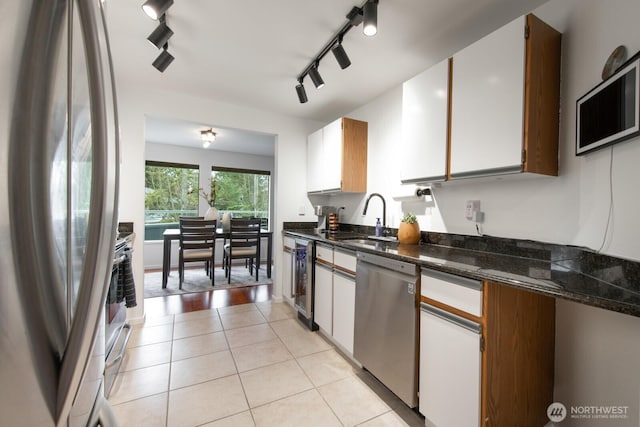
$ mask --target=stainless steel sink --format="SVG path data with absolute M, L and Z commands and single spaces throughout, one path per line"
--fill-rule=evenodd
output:
M 393 242 L 397 243 L 397 237 L 385 236 L 367 236 L 367 239 L 380 241 L 387 242 Z
M 371 240 L 363 238 L 358 238 L 360 239 L 344 239 L 343 242 L 354 244 L 373 245 L 377 244 L 376 243 L 376 241 Z
M 381 249 L 398 242 L 396 241 L 385 241 L 375 240 L 368 238 L 360 238 L 356 239 L 347 239 L 343 240 L 344 243 L 348 243 L 356 245 L 375 247 Z

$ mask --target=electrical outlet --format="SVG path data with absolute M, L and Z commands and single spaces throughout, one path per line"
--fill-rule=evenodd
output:
M 468 200 L 466 203 L 465 214 L 465 218 L 469 220 L 479 222 L 477 218 L 482 216 L 477 214 L 481 213 L 480 208 L 480 200 Z

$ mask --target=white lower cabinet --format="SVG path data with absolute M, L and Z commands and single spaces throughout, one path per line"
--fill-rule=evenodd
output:
M 349 355 L 353 355 L 355 310 L 355 269 L 356 261 L 355 252 L 351 251 L 339 250 L 323 245 L 317 245 L 316 250 L 314 302 L 314 320 L 324 334 Z
M 333 277 L 333 336 L 337 343 L 341 345 L 349 354 L 353 354 L 355 310 L 355 280 L 352 276 L 344 274 L 335 270 Z
M 425 417 L 425 426 L 430 427 L 480 426 L 481 382 L 481 356 L 480 347 L 481 335 L 479 330 L 474 330 L 472 325 L 458 322 L 466 320 L 446 312 L 438 310 L 423 304 L 420 316 L 420 345 L 419 410 Z
M 314 306 L 314 321 L 322 330 L 329 334 L 333 333 L 333 275 L 332 268 L 316 262 L 315 269 Z

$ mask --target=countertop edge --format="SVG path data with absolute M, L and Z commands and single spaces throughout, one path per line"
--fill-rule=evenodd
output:
M 436 262 L 431 262 L 407 255 L 392 254 L 371 248 L 353 244 L 346 241 L 328 239 L 309 233 L 309 234 L 299 231 L 283 230 L 283 234 L 323 243 L 336 247 L 358 252 L 365 252 L 383 256 L 393 259 L 410 262 L 422 267 L 432 268 L 440 271 L 475 279 L 485 280 L 519 289 L 530 291 L 555 298 L 559 298 L 603 309 L 633 316 L 640 317 L 640 306 L 585 293 L 567 290 L 549 280 L 545 280 L 521 276 L 517 279 L 508 277 L 506 272 L 503 276 L 496 271 L 487 272 L 480 267 L 475 267 L 472 271 Z M 568 272 L 580 277 L 583 273 L 572 271 Z M 486 253 L 490 255 L 507 257 L 510 255 Z M 553 263 L 548 260 L 530 259 L 534 261 Z M 475 249 L 470 251 L 479 252 Z M 459 250 L 466 250 L 459 248 L 455 248 Z

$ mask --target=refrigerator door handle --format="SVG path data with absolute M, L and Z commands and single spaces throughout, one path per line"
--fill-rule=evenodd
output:
M 18 286 L 17 291 L 23 317 L 26 339 L 33 359 L 32 366 L 48 412 L 54 414 L 57 400 L 58 362 L 65 350 L 67 334 L 64 308 L 64 297 L 60 291 L 64 286 L 56 268 L 52 245 L 53 233 L 51 222 L 43 220 L 43 213 L 51 212 L 51 199 L 44 191 L 50 183 L 50 162 L 42 146 L 44 141 L 51 141 L 47 129 L 54 121 L 50 115 L 55 96 L 56 55 L 61 49 L 67 13 L 67 4 L 61 1 L 35 2 L 30 8 L 23 52 L 21 56 L 11 123 L 8 164 L 9 218 L 13 258 Z
M 115 240 L 115 203 L 118 198 L 108 194 L 109 180 L 116 177 L 116 170 L 110 176 L 108 152 L 108 132 L 106 115 L 105 76 L 100 54 L 99 31 L 98 25 L 102 25 L 103 21 L 95 1 L 77 1 L 77 8 L 82 30 L 88 72 L 92 135 L 92 184 L 85 259 L 95 261 L 84 263 L 81 276 L 76 305 L 77 310 L 73 318 L 66 351 L 62 361 L 60 377 L 58 387 L 57 419 L 61 421 L 69 413 L 88 362 L 88 357 L 95 343 L 96 337 L 96 329 L 108 289 L 106 285 L 111 272 L 111 263 Z M 110 164 L 117 169 L 117 159 L 113 159 Z

